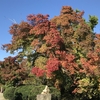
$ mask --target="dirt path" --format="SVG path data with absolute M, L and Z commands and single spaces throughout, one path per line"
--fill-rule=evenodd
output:
M 3 93 L 0 93 L 0 100 L 7 100 L 3 97 Z

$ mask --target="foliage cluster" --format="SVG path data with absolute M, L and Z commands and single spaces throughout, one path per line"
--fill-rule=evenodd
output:
M 28 75 L 28 70 L 26 70 L 26 66 L 24 61 L 20 62 L 22 63 L 18 62 L 17 57 L 8 57 L 7 59 L 6 57 L 4 61 L 0 61 L 0 67 L 1 65 L 0 72 L 1 70 L 0 74 L 1 78 L 1 83 L 5 84 L 6 81 L 6 84 L 12 84 L 13 86 L 17 86 L 23 83 L 21 82 L 26 79 Z

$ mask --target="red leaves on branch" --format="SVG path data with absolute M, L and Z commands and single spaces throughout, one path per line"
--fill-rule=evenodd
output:
M 47 75 L 49 77 L 51 77 L 53 72 L 57 71 L 58 69 L 59 71 L 60 64 L 59 60 L 56 58 L 49 58 L 46 65 Z
M 80 61 L 82 65 L 82 69 L 80 69 L 80 72 L 85 73 L 89 75 L 94 75 L 98 74 L 98 70 L 100 72 L 99 66 L 100 64 L 100 57 L 99 52 L 94 52 L 90 51 L 87 55 L 87 59 L 85 58 L 81 58 Z
M 24 62 L 24 65 L 22 64 L 23 62 L 19 64 L 18 60 L 17 62 L 17 57 L 7 57 L 9 58 L 5 58 L 5 60 L 0 62 L 0 67 L 1 65 L 0 69 L 1 73 L 0 74 L 2 75 L 0 75 L 2 79 L 3 80 L 7 82 L 7 81 L 11 82 L 17 80 L 19 81 L 24 80 L 27 76 L 27 70 L 24 68 L 27 66 L 23 66 L 26 64 Z
M 35 25 L 36 24 L 46 21 L 47 20 L 48 20 L 49 15 L 45 15 L 39 14 L 38 15 L 30 14 L 27 18 L 28 21 L 33 21 Z M 32 23 L 31 22 L 31 24 L 32 24 Z
M 54 72 L 58 70 L 59 70 L 60 64 L 59 60 L 56 58 L 49 58 L 45 67 L 45 69 L 41 69 L 38 67 L 33 67 L 32 69 L 32 73 L 37 76 L 40 77 L 44 75 L 44 74 L 48 77 L 50 77 L 48 78 L 52 77 L 53 73 Z
M 59 45 L 62 41 L 62 37 L 61 39 L 59 32 L 54 28 L 53 28 L 47 33 L 48 34 L 44 36 L 43 40 L 46 40 L 46 44 L 48 44 L 52 47 L 58 46 L 60 49 Z
M 39 35 L 47 33 L 49 29 L 49 20 L 48 19 L 49 15 L 45 15 L 40 14 L 36 15 L 29 15 L 27 18 L 30 23 L 33 27 L 30 31 L 30 34 Z
M 33 67 L 32 69 L 32 73 L 37 76 L 40 77 L 44 75 L 45 72 L 46 71 L 37 67 Z
M 78 66 L 76 62 L 75 61 L 75 56 L 71 54 L 67 53 L 64 51 L 56 51 L 56 55 L 60 60 L 61 68 L 62 66 L 65 70 L 66 71 L 70 73 L 70 74 L 74 74 L 77 70 L 78 72 Z
M 30 34 L 39 35 L 46 34 L 48 32 L 49 28 L 49 21 L 45 21 L 47 22 L 42 22 L 36 25 L 30 30 Z

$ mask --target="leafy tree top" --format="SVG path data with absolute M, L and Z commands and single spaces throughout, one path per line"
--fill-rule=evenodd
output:
M 100 74 L 100 45 L 99 46 L 100 38 L 100 34 L 98 34 L 94 33 L 94 29 L 95 27 L 98 23 L 98 18 L 95 16 L 91 16 L 89 17 L 89 21 L 86 21 L 83 17 L 84 11 L 73 10 L 70 6 L 63 6 L 61 10 L 60 15 L 56 16 L 50 20 L 48 19 L 49 15 L 45 15 L 39 14 L 36 15 L 32 14 L 28 16 L 27 17 L 28 22 L 22 22 L 18 24 L 14 24 L 10 27 L 10 31 L 9 31 L 12 36 L 12 40 L 10 44 L 4 44 L 3 47 L 6 51 L 10 51 L 12 53 L 17 50 L 18 52 L 18 56 L 20 59 L 20 63 L 22 59 L 26 57 L 28 66 L 32 67 L 32 73 L 38 76 L 39 77 L 45 77 L 48 79 L 52 79 L 54 83 L 54 84 L 57 88 L 61 89 L 60 85 L 66 85 L 69 81 L 71 85 L 69 86 L 72 90 L 70 91 L 73 93 L 81 93 L 85 94 L 88 89 L 88 85 L 91 89 L 92 92 L 94 88 L 90 86 L 89 83 L 96 82 L 97 89 L 96 93 L 98 93 L 99 89 L 100 77 L 97 76 Z M 86 85 L 84 82 L 84 86 L 80 85 L 86 80 Z M 87 90 L 85 90 L 85 85 L 86 87 Z M 93 86 L 95 85 L 94 83 Z M 75 86 L 74 88 L 72 87 Z

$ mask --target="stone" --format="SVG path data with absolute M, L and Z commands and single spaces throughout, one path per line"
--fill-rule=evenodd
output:
M 45 88 L 41 93 L 42 94 L 37 95 L 37 100 L 51 100 L 51 94 L 49 93 L 50 91 L 49 87 L 46 85 Z
M 47 93 L 48 94 L 41 94 L 37 95 L 37 100 L 51 100 L 51 94 Z
M 46 85 L 45 89 L 43 90 L 41 94 L 48 94 L 50 91 L 49 87 Z

